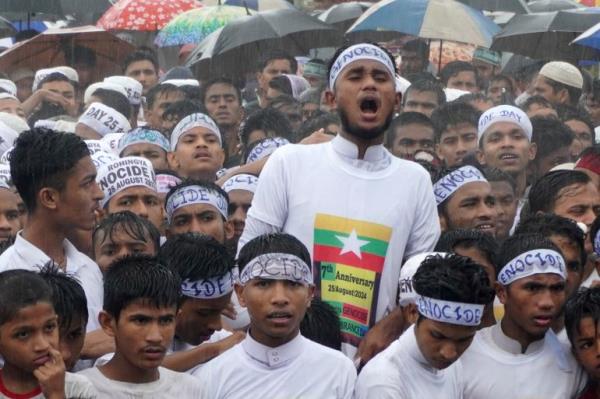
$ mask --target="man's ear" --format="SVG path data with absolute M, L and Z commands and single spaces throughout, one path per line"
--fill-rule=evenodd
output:
M 494 283 L 494 289 L 495 287 L 496 294 L 500 302 L 504 305 L 505 305 L 507 301 L 508 291 L 508 286 L 505 286 L 497 282 Z
M 337 102 L 335 93 L 331 90 L 326 88 L 325 93 L 325 97 L 326 105 L 330 107 L 332 109 L 337 109 Z
M 116 335 L 116 320 L 113 316 L 106 312 L 107 311 L 102 310 L 98 316 L 98 320 L 102 329 L 108 336 L 113 337 Z
M 226 240 L 229 240 L 233 238 L 235 233 L 233 223 L 230 221 L 226 221 L 224 222 L 224 226 L 225 236 Z
M 167 160 L 169 167 L 171 170 L 175 171 L 179 170 L 180 165 L 175 152 L 174 151 L 171 151 L 167 152 Z
M 439 214 L 439 220 L 441 231 L 444 232 L 448 230 L 448 223 L 447 218 L 445 215 L 441 214 Z
M 487 165 L 486 164 L 486 161 L 484 153 L 482 149 L 480 148 L 479 147 L 476 151 L 476 153 L 477 161 L 483 166 Z
M 247 307 L 246 301 L 244 295 L 244 291 L 245 287 L 243 285 L 235 283 L 234 288 L 236 295 L 237 295 L 239 304 L 243 307 Z
M 60 201 L 60 195 L 59 191 L 53 188 L 47 187 L 43 187 L 38 193 L 38 204 L 43 207 L 52 210 L 56 210 Z

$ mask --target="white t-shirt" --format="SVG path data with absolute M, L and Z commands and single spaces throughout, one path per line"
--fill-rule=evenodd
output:
M 433 249 L 440 234 L 439 220 L 429 174 L 417 163 L 393 157 L 382 145 L 368 147 L 363 160 L 359 160 L 357 146 L 338 135 L 331 142 L 317 145 L 289 145 L 281 147 L 273 153 L 262 171 L 238 248 L 254 237 L 269 232 L 272 227 L 296 237 L 306 245 L 312 256 L 317 295 L 334 306 L 340 316 L 344 342 L 343 349 L 346 354 L 353 356 L 360 341 L 368 329 L 385 316 L 396 306 L 399 272 L 404 258 Z
M 74 398 L 81 399 L 92 399 L 101 398 L 91 382 L 84 376 L 83 376 L 67 372 L 65 374 L 65 395 L 66 399 Z M 0 399 L 26 398 L 29 399 L 45 399 L 45 396 L 41 393 L 41 389 L 37 389 L 37 390 L 28 394 L 15 394 L 8 391 L 0 378 Z
M 572 355 L 568 347 L 560 343 L 552 331 L 548 331 L 543 339 L 529 344 L 525 354 L 521 353 L 521 345 L 504 334 L 500 324 L 479 330 L 470 346 L 460 359 L 465 374 L 465 399 L 528 399 L 532 398 L 559 399 L 572 398 L 585 386 L 585 376 Z
M 413 325 L 403 333 L 401 337 L 367 363 L 359 375 L 356 385 L 354 395 L 354 399 L 426 399 L 447 399 L 462 398 L 463 392 L 463 376 L 462 367 L 458 361 L 442 371 L 431 367 L 425 359 L 417 344 Z
M 280 399 L 351 399 L 356 377 L 356 372 L 352 362 L 341 353 L 304 338 L 300 334 L 287 344 L 274 348 L 267 347 L 257 342 L 248 334 L 242 342 L 209 362 L 200 370 L 193 373 L 200 381 L 210 399 L 247 399 L 251 398 Z
M 65 269 L 66 273 L 74 275 L 78 279 L 82 286 L 86 295 L 88 311 L 88 322 L 86 330 L 89 332 L 100 328 L 98 320 L 98 314 L 102 310 L 103 300 L 103 277 L 99 267 L 94 261 L 84 254 L 78 251 L 72 243 L 65 239 L 63 245 L 65 253 L 66 265 Z M 48 262 L 51 261 L 50 257 L 34 245 L 22 237 L 21 232 L 16 235 L 15 243 L 4 252 L 0 257 L 0 272 L 8 270 L 19 269 L 23 269 L 37 272 L 43 266 Z
M 91 381 L 99 393 L 99 398 L 122 399 L 151 399 L 155 398 L 166 399 L 201 399 L 210 397 L 205 395 L 205 391 L 197 379 L 187 374 L 175 372 L 159 366 L 160 376 L 158 380 L 153 382 L 136 384 L 113 380 L 106 378 L 96 366 L 79 372 Z

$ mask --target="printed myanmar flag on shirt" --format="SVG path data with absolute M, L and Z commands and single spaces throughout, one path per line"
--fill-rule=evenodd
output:
M 392 229 L 384 225 L 358 220 L 323 214 L 317 214 L 315 219 L 313 259 L 317 291 L 322 300 L 333 306 L 340 317 L 343 337 L 343 341 L 357 346 L 369 327 L 374 324 L 381 277 Z

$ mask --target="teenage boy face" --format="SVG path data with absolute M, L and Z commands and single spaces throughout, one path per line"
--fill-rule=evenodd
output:
M 155 256 L 158 250 L 150 238 L 146 235 L 143 241 L 131 236 L 122 226 L 113 231 L 112 235 L 105 235 L 106 233 L 101 231 L 97 232 L 97 236 L 94 242 L 94 252 L 95 260 L 103 273 L 107 271 L 113 262 L 129 255 L 143 254 Z
M 177 145 L 175 151 L 168 154 L 169 163 L 172 169 L 179 172 L 180 175 L 185 177 L 204 176 L 213 176 L 222 167 L 224 160 L 224 151 L 216 134 L 207 128 L 197 127 L 187 131 L 180 137 Z
M 72 370 L 78 360 L 79 360 L 80 354 L 84 344 L 87 321 L 82 319 L 81 317 L 77 317 L 72 320 L 70 324 L 63 329 L 61 327 L 60 332 L 59 345 L 58 347 L 63 359 L 67 371 Z
M 469 123 L 461 123 L 456 125 L 450 125 L 441 133 L 440 141 L 436 147 L 436 151 L 439 158 L 444 161 L 448 167 L 452 167 L 462 165 L 462 160 L 468 153 L 476 151 L 477 147 L 477 127 Z
M 185 298 L 177 315 L 176 336 L 183 341 L 192 345 L 198 345 L 209 339 L 214 332 L 222 328 L 221 321 L 221 315 L 223 310 L 229 305 L 231 298 L 231 293 L 220 298 L 210 299 Z
M 157 192 L 147 187 L 141 186 L 137 186 L 128 188 L 119 192 L 112 197 L 109 201 L 106 208 L 109 215 L 110 214 L 125 211 L 130 211 L 135 214 L 150 221 L 159 231 L 163 225 L 163 209 L 161 200 Z
M 162 148 L 156 145 L 148 143 L 139 143 L 127 146 L 121 153 L 121 157 L 136 156 L 145 158 L 149 160 L 152 164 L 155 170 L 164 169 L 169 169 L 167 159 L 167 152 Z
M 5 241 L 16 236 L 16 234 L 22 227 L 20 219 L 19 220 L 18 196 L 11 191 L 6 189 L 0 189 L 0 241 Z
M 517 280 L 508 286 L 496 285 L 497 296 L 505 309 L 505 318 L 511 327 L 533 340 L 542 338 L 554 320 L 560 312 L 566 298 L 565 293 L 566 282 L 559 275 L 547 273 L 534 275 Z
M 597 334 L 600 329 L 600 325 L 594 321 L 593 317 L 583 317 L 580 322 L 578 328 L 573 330 L 573 342 L 572 351 L 579 364 L 584 368 L 591 381 L 596 381 L 600 380 L 600 336 Z
M 117 319 L 103 311 L 100 315 L 100 321 L 104 331 L 110 336 L 114 337 L 117 349 L 117 355 L 132 367 L 139 369 L 154 369 L 160 366 L 172 341 L 175 331 L 177 306 L 158 308 L 144 300 L 137 300 L 124 307 Z
M 244 229 L 248 211 L 250 208 L 254 194 L 252 192 L 245 190 L 233 190 L 228 193 L 229 197 L 228 217 L 228 221 L 232 224 L 234 233 L 233 239 L 237 241 L 241 236 Z
M 471 344 L 478 327 L 462 326 L 449 324 L 428 319 L 421 316 L 417 322 L 415 328 L 415 332 L 417 343 L 424 357 L 431 366 L 439 370 L 445 369 L 455 362 Z
M 168 236 L 192 232 L 200 233 L 208 235 L 214 238 L 219 242 L 224 244 L 225 240 L 233 237 L 233 230 L 230 223 L 226 222 L 220 212 L 214 206 L 207 204 L 192 204 L 176 210 L 173 215 L 168 231 Z
M 524 131 L 519 127 L 513 123 L 507 122 L 499 122 L 492 125 L 485 133 L 481 140 L 482 145 L 481 149 L 478 153 L 478 159 L 481 164 L 499 169 L 507 173 L 514 175 L 519 174 L 526 170 L 528 163 L 534 159 L 537 151 L 537 147 L 534 143 L 530 143 Z
M 477 93 L 479 90 L 477 85 L 477 81 L 476 77 L 475 72 L 471 71 L 462 71 L 452 76 L 448 79 L 447 88 L 452 88 L 467 91 L 473 93 Z
M 288 342 L 298 334 L 299 326 L 312 299 L 314 292 L 314 287 L 286 280 L 251 279 L 245 286 L 236 285 L 235 289 L 241 305 L 247 307 L 251 320 L 250 330 L 254 339 L 266 346 L 275 347 Z
M 155 68 L 153 63 L 148 60 L 141 60 L 130 63 L 125 71 L 125 75 L 134 79 L 141 83 L 143 87 L 143 93 L 144 95 L 154 86 L 158 83 L 158 72 Z
M 406 97 L 402 111 L 405 112 L 418 112 L 430 117 L 435 109 L 439 106 L 437 94 L 431 91 L 423 91 L 411 90 L 409 87 Z
M 459 229 L 476 229 L 488 234 L 495 236 L 496 232 L 496 216 L 497 214 L 495 201 L 489 182 L 472 182 L 466 184 L 458 189 L 447 201 L 445 214 L 440 216 L 442 223 L 446 230 Z
M 392 144 L 391 152 L 398 157 L 411 160 L 414 159 L 414 154 L 419 151 L 424 151 L 433 153 L 434 149 L 434 132 L 431 127 L 419 124 L 414 123 L 406 125 L 395 127 L 395 138 Z
M 496 182 L 490 182 L 492 193 L 496 200 L 497 217 L 496 222 L 496 230 L 497 238 L 504 239 L 508 236 L 514 222 L 518 205 L 518 202 L 513 188 L 507 181 L 498 181 Z
M 206 92 L 204 104 L 211 118 L 213 118 L 218 125 L 224 127 L 230 127 L 235 126 L 240 123 L 243 113 L 241 102 L 238 96 L 237 91 L 232 85 L 225 83 L 216 83 L 211 85 Z
M 58 319 L 51 304 L 46 302 L 38 302 L 19 310 L 13 318 L 0 326 L 0 353 L 4 359 L 5 363 L 25 372 L 30 373 L 47 362 L 51 360 L 50 349 L 58 348 L 59 340 Z

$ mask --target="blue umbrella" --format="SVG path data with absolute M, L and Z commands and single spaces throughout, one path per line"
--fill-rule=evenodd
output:
M 600 50 L 600 22 L 590 28 L 574 39 L 572 43 Z
M 457 1 L 451 0 L 382 0 L 371 7 L 361 16 L 347 32 L 348 37 L 358 37 L 379 40 L 383 37 L 389 37 L 390 32 L 415 36 L 426 39 L 443 40 L 466 43 L 487 47 L 491 45 L 493 36 L 501 30 L 493 21 L 483 15 L 482 12 Z

